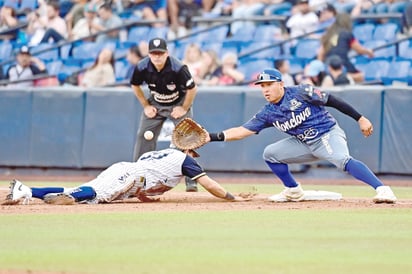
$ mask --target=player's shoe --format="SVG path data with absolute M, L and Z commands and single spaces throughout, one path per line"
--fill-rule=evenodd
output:
M 13 205 L 18 204 L 23 198 L 23 204 L 28 204 L 32 197 L 32 193 L 31 189 L 27 186 L 26 186 L 19 181 L 14 179 L 10 184 L 10 192 L 7 196 L 5 201 L 1 204 L 6 205 Z
M 186 183 L 186 192 L 198 192 L 197 182 L 196 184 L 196 182 L 191 180 L 187 180 Z
M 75 199 L 72 195 L 64 193 L 49 193 L 44 196 L 43 199 L 45 203 L 57 205 L 72 205 L 76 203 Z
M 393 192 L 389 186 L 381 186 L 376 188 L 377 195 L 373 198 L 373 202 L 376 203 L 396 203 L 397 199 Z
M 300 185 L 296 187 L 288 188 L 287 186 L 281 193 L 273 195 L 269 197 L 268 198 L 269 201 L 276 202 L 296 202 L 301 201 L 304 197 L 304 192 Z

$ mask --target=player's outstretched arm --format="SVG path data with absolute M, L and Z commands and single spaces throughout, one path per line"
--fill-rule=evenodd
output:
M 225 130 L 221 132 L 215 133 L 209 133 L 209 139 L 211 139 L 207 141 L 229 141 L 240 140 L 255 134 L 255 132 L 249 130 L 242 126 L 238 126 L 240 127 L 236 127 Z
M 230 201 L 246 201 L 251 200 L 248 198 L 244 198 L 239 196 L 235 196 L 231 194 L 231 193 L 227 191 L 218 183 L 217 182 L 206 175 L 205 175 L 195 180 L 197 181 L 196 182 L 203 186 L 208 192 L 217 197 L 220 198 Z

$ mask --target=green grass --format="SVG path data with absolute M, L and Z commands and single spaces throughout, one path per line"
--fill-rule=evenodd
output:
M 331 209 L 279 210 L 160 212 L 136 212 L 41 214 L 0 214 L 0 270 L 21 270 L 75 273 L 201 273 L 304 273 L 308 274 L 337 273 L 412 273 L 412 267 L 412 208 L 400 208 Z M 354 186 L 308 186 L 304 188 L 329 190 L 343 193 L 344 197 L 372 197 L 374 192 L 364 185 Z M 412 188 L 393 187 L 398 197 L 412 199 Z M 275 193 L 281 187 L 272 185 L 254 185 L 260 193 Z M 234 191 L 246 191 L 252 188 L 247 185 L 224 185 Z M 44 185 L 64 185 L 54 183 Z M 40 185 L 36 182 L 28 185 Z

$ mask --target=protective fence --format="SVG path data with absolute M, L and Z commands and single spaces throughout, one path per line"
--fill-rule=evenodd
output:
M 130 88 L 117 88 L 83 89 L 75 87 L 58 87 L 52 88 L 13 89 L 0 88 L 0 166 L 11 167 L 103 168 L 117 161 L 132 161 L 133 149 L 142 108 Z M 374 134 L 368 138 L 363 137 L 356 122 L 351 118 L 331 108 L 330 110 L 346 133 L 351 154 L 356 158 L 364 162 L 376 173 L 412 174 L 412 146 L 409 141 L 412 131 L 409 121 L 412 117 L 412 89 L 383 86 L 353 86 L 345 88 L 335 88 L 331 91 L 350 103 L 374 123 Z M 195 120 L 201 124 L 210 132 L 215 132 L 240 125 L 253 116 L 266 102 L 257 88 L 243 87 L 200 87 L 193 107 Z M 259 134 L 240 141 L 230 142 L 213 142 L 197 150 L 203 156 L 198 159 L 207 171 L 269 171 L 261 156 L 265 146 L 287 136 L 274 128 L 264 130 Z M 158 142 L 158 149 L 169 146 L 171 137 L 171 124 L 166 122 Z M 304 169 L 304 165 L 292 165 L 292 170 L 299 171 Z

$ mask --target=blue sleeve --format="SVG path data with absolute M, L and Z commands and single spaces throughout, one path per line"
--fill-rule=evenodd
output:
M 257 134 L 262 130 L 266 128 L 274 126 L 272 124 L 267 122 L 268 119 L 266 119 L 267 115 L 267 112 L 265 106 L 261 111 L 256 114 L 248 121 L 242 125 L 245 128 L 256 133 Z
M 188 155 L 187 155 L 182 165 L 182 173 L 183 175 L 192 179 L 196 179 L 206 174 L 202 168 L 195 159 Z

